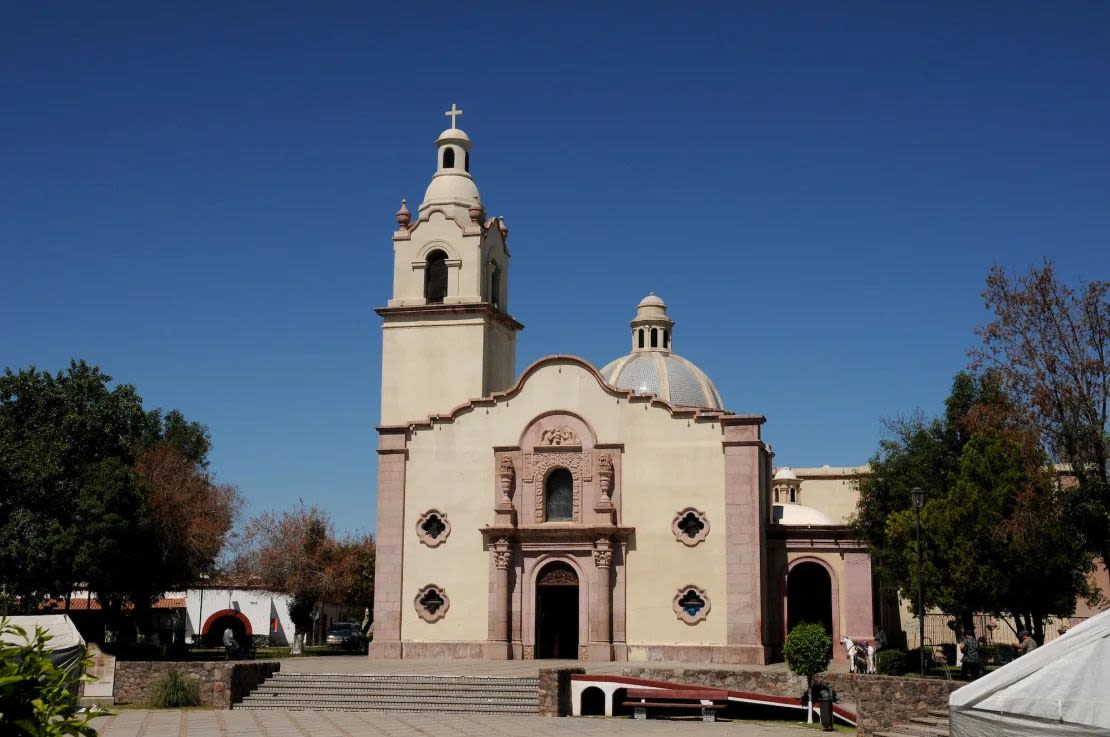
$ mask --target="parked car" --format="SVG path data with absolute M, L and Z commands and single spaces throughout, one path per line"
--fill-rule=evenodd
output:
M 330 627 L 326 637 L 326 645 L 340 647 L 348 651 L 365 651 L 368 641 L 358 624 L 349 622 L 337 622 Z

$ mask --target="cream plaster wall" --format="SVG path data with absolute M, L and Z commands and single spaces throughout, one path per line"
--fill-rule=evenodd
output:
M 858 495 L 856 480 L 868 472 L 868 466 L 855 467 L 791 468 L 802 482 L 799 503 L 821 511 L 840 523 L 846 523 L 855 512 Z
M 408 445 L 405 499 L 405 528 L 401 640 L 406 641 L 485 641 L 488 630 L 489 553 L 484 550 L 479 529 L 493 522 L 495 491 L 493 447 L 516 445 L 525 426 L 540 413 L 559 409 L 580 415 L 591 425 L 600 443 L 625 443 L 621 466 L 622 524 L 637 528 L 627 559 L 627 641 L 631 644 L 725 644 L 726 638 L 724 463 L 719 423 L 672 417 L 667 409 L 615 397 L 602 389 L 594 375 L 571 360 L 548 362 L 529 376 L 518 394 L 491 407 L 477 407 L 464 411 L 457 419 L 414 431 Z M 705 588 L 713 604 L 707 620 L 693 627 L 678 620 L 671 607 L 672 598 L 678 588 L 691 583 Z M 692 505 L 707 513 L 712 529 L 706 541 L 690 549 L 675 540 L 669 528 L 677 510 Z M 447 542 L 432 550 L 420 543 L 412 528 L 421 513 L 432 507 L 446 513 L 453 529 Z M 447 616 L 434 624 L 419 619 L 412 602 L 419 588 L 432 582 L 444 587 L 451 603 Z
M 419 315 L 387 318 L 383 326 L 381 424 L 400 424 L 424 418 L 435 413 L 445 413 L 468 399 L 485 393 L 485 363 L 482 358 L 486 351 L 487 316 L 469 314 L 437 315 L 422 319 Z M 510 340 L 506 350 L 511 353 L 515 343 Z

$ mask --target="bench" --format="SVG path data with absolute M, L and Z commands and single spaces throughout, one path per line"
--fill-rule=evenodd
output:
M 716 711 L 726 707 L 728 698 L 728 690 L 718 689 L 627 689 L 626 696 L 629 700 L 623 702 L 623 706 L 633 707 L 635 719 L 647 719 L 647 708 L 660 709 L 700 709 L 703 722 L 715 722 Z

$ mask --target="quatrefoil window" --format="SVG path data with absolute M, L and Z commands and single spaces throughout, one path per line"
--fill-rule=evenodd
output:
M 677 617 L 686 623 L 692 625 L 699 623 L 707 618 L 711 605 L 710 599 L 703 588 L 693 585 L 688 585 L 678 590 L 673 600 L 672 605 Z
M 432 584 L 421 588 L 414 600 L 416 610 L 421 619 L 429 623 L 437 621 L 444 617 L 450 605 L 450 601 L 443 589 L 436 585 Z
M 433 509 L 427 511 L 417 520 L 416 533 L 421 542 L 429 547 L 437 547 L 445 542 L 451 531 L 451 527 L 446 515 L 439 511 Z
M 690 547 L 695 546 L 705 539 L 710 530 L 709 522 L 704 513 L 696 508 L 688 507 L 678 512 L 672 523 L 672 531 L 678 541 Z

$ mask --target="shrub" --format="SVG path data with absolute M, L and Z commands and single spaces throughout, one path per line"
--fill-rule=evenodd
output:
M 832 641 L 822 625 L 802 623 L 796 626 L 787 636 L 784 646 L 784 656 L 790 670 L 796 674 L 806 676 L 808 685 L 812 680 L 812 676 L 826 670 L 831 659 Z
M 37 626 L 33 637 L 20 627 L 8 623 L 7 619 L 0 619 L 0 635 L 22 639 L 24 645 L 0 641 L 0 735 L 26 735 L 36 737 L 55 737 L 72 736 L 95 737 L 97 731 L 87 723 L 93 714 L 75 714 L 77 688 L 80 683 L 94 680 L 82 674 L 89 662 L 84 653 L 70 664 L 61 667 L 51 661 L 45 644 L 52 638 Z
M 176 708 L 194 706 L 200 704 L 200 696 L 198 683 L 180 672 L 176 667 L 170 666 L 154 685 L 154 692 L 153 705 L 159 708 Z
M 907 672 L 907 653 L 896 649 L 889 649 L 877 652 L 875 656 L 875 667 L 878 674 L 886 675 L 899 676 Z

